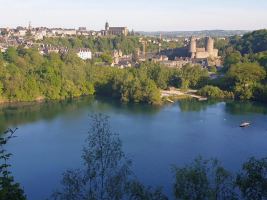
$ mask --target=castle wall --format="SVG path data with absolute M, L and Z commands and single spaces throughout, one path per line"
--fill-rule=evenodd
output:
M 205 52 L 206 51 L 205 48 L 197 48 L 197 52 Z
M 206 52 L 196 52 L 196 58 L 205 58 L 209 57 L 209 53 L 205 51 Z

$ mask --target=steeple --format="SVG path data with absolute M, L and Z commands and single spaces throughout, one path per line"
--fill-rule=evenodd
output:
M 32 29 L 32 25 L 30 20 L 28 29 L 31 30 Z
M 105 29 L 107 32 L 109 29 L 109 25 L 107 21 L 106 20 Z

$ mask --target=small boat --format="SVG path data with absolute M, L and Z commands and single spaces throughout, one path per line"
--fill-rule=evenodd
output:
M 168 102 L 173 103 L 175 102 L 169 99 L 167 99 Z
M 246 123 L 242 123 L 239 127 L 245 127 L 249 125 L 249 122 L 244 122 Z

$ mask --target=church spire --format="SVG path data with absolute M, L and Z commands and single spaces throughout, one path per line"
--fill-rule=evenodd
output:
M 29 22 L 29 26 L 28 29 L 31 30 L 32 29 L 32 25 L 30 20 Z

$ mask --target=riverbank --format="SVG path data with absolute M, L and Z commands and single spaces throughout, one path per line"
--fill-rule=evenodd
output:
M 195 98 L 199 99 L 204 98 L 204 97 L 197 95 L 196 94 L 197 90 L 189 90 L 185 92 L 183 92 L 179 89 L 177 89 L 169 91 L 161 90 L 161 99 L 162 97 L 163 101 L 167 101 L 168 99 L 172 101 L 177 101 L 183 99 L 188 99 Z

